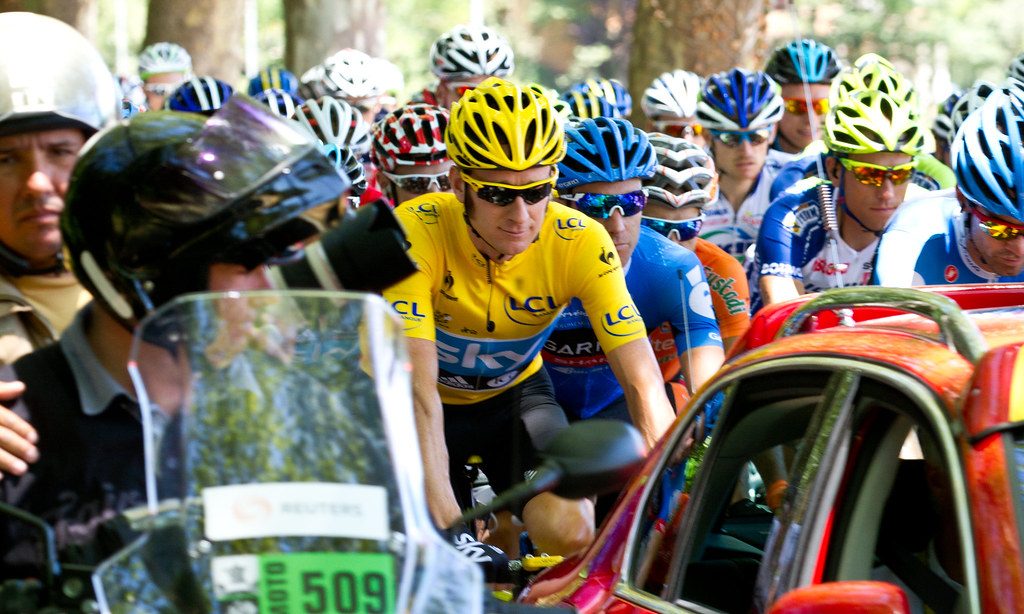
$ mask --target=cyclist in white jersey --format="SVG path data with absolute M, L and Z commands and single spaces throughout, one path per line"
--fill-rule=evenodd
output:
M 899 286 L 1024 281 L 1024 127 L 1024 97 L 995 91 L 979 109 L 968 116 L 954 140 L 952 154 L 958 187 L 909 204 L 897 217 L 881 241 L 875 265 L 875 282 L 880 285 Z
M 824 141 L 829 152 L 824 159 L 824 171 L 831 185 L 825 189 L 815 185 L 797 193 L 786 193 L 771 205 L 763 220 L 750 272 L 752 309 L 793 298 L 805 292 L 840 286 L 864 285 L 869 281 L 872 261 L 879 237 L 904 198 L 917 156 L 931 145 L 931 135 L 913 105 L 899 103 L 888 95 L 875 91 L 862 91 L 835 105 L 826 117 Z M 829 216 L 836 222 L 835 230 L 827 229 Z M 830 214 L 827 200 L 834 202 L 834 208 Z
M 697 112 L 697 120 L 707 131 L 710 142 L 710 150 L 720 174 L 720 195 L 718 201 L 706 209 L 703 238 L 711 241 L 741 261 L 747 247 L 753 243 L 765 211 L 770 203 L 769 196 L 772 181 L 783 163 L 784 154 L 768 151 L 775 137 L 776 127 L 783 114 L 783 103 L 778 86 L 766 73 L 735 69 L 709 76 L 702 90 Z

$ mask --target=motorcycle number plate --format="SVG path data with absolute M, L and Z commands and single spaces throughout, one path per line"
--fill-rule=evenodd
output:
M 385 553 L 311 553 L 265 554 L 259 556 L 258 604 L 260 612 L 302 612 L 306 613 L 327 612 L 359 614 L 393 614 L 395 598 L 395 564 L 393 555 Z

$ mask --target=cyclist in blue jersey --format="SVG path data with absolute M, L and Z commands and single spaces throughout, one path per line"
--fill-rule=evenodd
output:
M 674 361 L 678 351 L 682 372 L 695 390 L 720 367 L 723 360 L 721 340 L 703 267 L 694 253 L 679 246 L 650 229 L 642 227 L 640 214 L 647 199 L 640 182 L 653 176 L 658 159 L 646 134 L 625 120 L 600 117 L 575 123 L 566 129 L 567 154 L 559 164 L 558 190 L 562 199 L 606 228 L 617 251 L 604 257 L 619 260 L 626 273 L 626 284 L 649 333 L 657 333 L 666 322 L 672 334 L 663 348 L 655 346 L 655 354 L 662 360 L 662 354 Z M 630 421 L 622 388 L 606 357 L 580 300 L 574 298 L 558 319 L 542 354 L 556 391 L 556 398 L 571 420 L 605 416 Z
M 909 204 L 896 218 L 881 242 L 875 263 L 874 280 L 878 285 L 899 286 L 1024 281 L 1024 122 L 1024 99 L 996 92 L 976 111 L 969 115 L 958 132 L 952 147 L 953 163 L 958 182 L 958 188 Z
M 776 126 L 783 114 L 783 104 L 778 85 L 765 73 L 735 69 L 709 76 L 702 89 L 696 118 L 707 132 L 711 153 L 719 172 L 720 198 L 706 209 L 703 236 L 742 261 L 745 250 L 754 241 L 764 213 L 770 203 L 769 188 L 786 155 L 768 150 L 775 137 Z
M 830 185 L 808 187 L 802 193 L 786 193 L 768 209 L 759 233 L 752 265 L 749 270 L 753 309 L 796 297 L 805 292 L 840 286 L 864 285 L 870 280 L 870 267 L 879 238 L 904 198 L 916 157 L 929 146 L 931 135 L 912 105 L 901 104 L 888 95 L 875 91 L 866 91 L 851 96 L 831 109 L 826 119 L 824 139 L 829 152 L 823 163 Z M 829 231 L 825 221 L 833 217 L 834 227 Z M 830 200 L 835 204 L 832 213 L 826 203 Z
M 765 66 L 765 72 L 781 86 L 780 93 L 784 102 L 785 112 L 779 123 L 777 136 L 772 148 L 791 155 L 795 159 L 815 140 L 820 138 L 822 124 L 829 107 L 829 94 L 831 82 L 841 69 L 840 59 L 831 47 L 811 39 L 799 39 L 778 47 L 771 54 Z

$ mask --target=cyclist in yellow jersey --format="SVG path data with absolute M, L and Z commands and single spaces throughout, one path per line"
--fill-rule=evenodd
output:
M 454 194 L 427 194 L 396 208 L 420 271 L 383 293 L 405 322 L 413 368 L 414 404 L 425 467 L 427 497 L 435 523 L 445 528 L 460 515 L 451 480 L 469 454 L 478 454 L 496 493 L 522 479 L 523 471 L 531 468 L 533 450 L 541 448 L 567 423 L 538 355 L 556 317 L 573 296 L 581 298 L 609 361 L 639 419 L 636 425 L 651 446 L 671 423 L 673 415 L 643 323 L 630 298 L 614 245 L 605 230 L 582 214 L 550 201 L 558 162 L 565 153 L 564 131 L 545 96 L 493 77 L 465 95 L 453 108 L 445 142 L 454 166 L 449 175 Z M 536 547 L 549 553 L 570 554 L 584 548 L 593 538 L 593 505 L 588 501 L 569 501 L 545 493 L 525 503 L 520 515 Z

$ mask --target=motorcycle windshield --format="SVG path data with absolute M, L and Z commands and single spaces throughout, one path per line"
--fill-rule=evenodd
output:
M 174 300 L 144 320 L 136 330 L 129 368 L 140 404 L 146 444 L 148 510 L 136 524 L 145 530 L 141 538 L 99 567 L 93 580 L 104 612 L 358 612 L 362 613 L 478 611 L 483 586 L 480 571 L 434 532 L 426 509 L 411 397 L 410 370 L 399 323 L 380 297 L 353 293 L 310 291 L 195 294 Z

